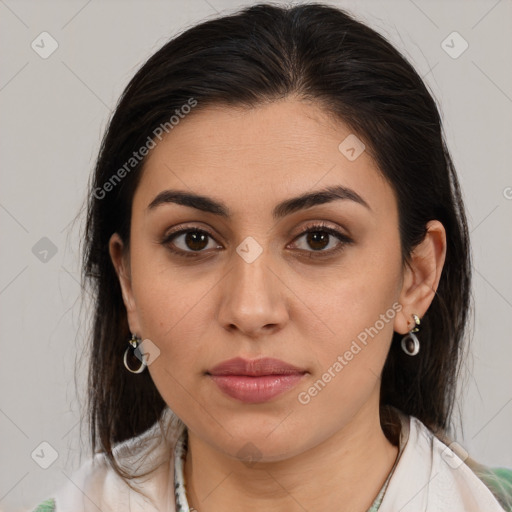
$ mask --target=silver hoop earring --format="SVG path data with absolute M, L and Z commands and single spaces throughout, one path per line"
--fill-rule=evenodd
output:
M 124 365 L 129 372 L 133 373 L 138 374 L 143 372 L 146 368 L 147 364 L 145 356 L 141 351 L 139 345 L 140 341 L 135 334 L 132 334 L 132 338 L 128 342 L 130 346 L 125 350 L 123 359 Z M 138 368 L 134 370 L 130 366 L 128 362 L 128 357 L 134 364 L 136 359 L 140 364 Z
M 415 333 L 419 331 L 420 321 L 419 317 L 415 314 L 413 314 L 414 325 L 412 329 L 402 338 L 401 343 L 402 350 L 409 356 L 413 356 L 417 355 L 420 349 L 420 344 L 418 339 Z

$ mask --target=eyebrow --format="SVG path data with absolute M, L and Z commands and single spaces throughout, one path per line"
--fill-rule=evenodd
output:
M 329 203 L 338 200 L 348 200 L 359 204 L 371 210 L 370 206 L 361 196 L 351 189 L 340 185 L 335 186 L 330 186 L 319 190 L 288 199 L 275 206 L 272 213 L 274 220 L 278 220 L 286 216 L 301 210 L 310 208 L 314 206 Z M 173 203 L 193 208 L 225 218 L 231 218 L 232 215 L 229 208 L 223 203 L 207 196 L 176 190 L 164 190 L 157 195 L 147 207 L 148 212 L 163 204 Z

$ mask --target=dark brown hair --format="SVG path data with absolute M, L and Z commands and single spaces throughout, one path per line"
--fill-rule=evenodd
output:
M 89 378 L 89 415 L 92 450 L 105 452 L 114 468 L 113 445 L 142 433 L 159 419 L 166 406 L 147 371 L 135 376 L 124 369 L 122 359 L 130 334 L 118 279 L 109 255 L 108 244 L 112 233 L 118 232 L 128 249 L 132 200 L 144 163 L 144 158 L 103 194 L 105 186 L 148 139 L 154 139 L 155 129 L 193 98 L 197 103 L 194 112 L 215 105 L 253 108 L 291 95 L 316 104 L 337 119 L 343 121 L 358 135 L 394 190 L 397 199 L 403 260 L 405 265 L 413 248 L 424 238 L 428 221 L 436 219 L 443 223 L 447 234 L 447 255 L 437 292 L 422 322 L 420 354 L 410 358 L 400 350 L 400 336 L 395 332 L 382 376 L 381 405 L 390 405 L 418 418 L 433 430 L 449 430 L 470 298 L 471 269 L 467 225 L 457 177 L 444 140 L 440 116 L 434 100 L 412 65 L 383 37 L 338 8 L 317 4 L 288 7 L 260 4 L 196 25 L 168 42 L 145 63 L 125 88 L 105 134 L 91 183 L 83 254 L 83 285 L 91 285 L 95 300 Z

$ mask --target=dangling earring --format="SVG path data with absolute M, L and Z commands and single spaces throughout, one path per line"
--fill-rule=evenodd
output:
M 132 334 L 132 338 L 127 342 L 131 345 L 125 351 L 123 359 L 124 365 L 129 372 L 137 374 L 143 372 L 147 365 L 145 356 L 140 350 L 139 345 L 140 341 L 135 334 Z M 133 362 L 135 362 L 135 358 L 140 364 L 139 368 L 135 370 L 130 367 L 128 363 L 128 357 Z
M 413 314 L 414 325 L 412 329 L 402 338 L 401 343 L 402 350 L 409 356 L 414 356 L 418 353 L 420 348 L 420 344 L 418 339 L 415 333 L 419 331 L 420 321 L 419 317 L 415 314 Z

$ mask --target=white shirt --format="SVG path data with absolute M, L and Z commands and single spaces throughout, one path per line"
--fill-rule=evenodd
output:
M 126 441 L 117 446 L 114 451 L 125 468 L 138 472 L 160 463 L 159 467 L 149 477 L 132 480 L 132 485 L 146 494 L 150 501 L 129 488 L 126 484 L 110 467 L 102 454 L 96 454 L 71 475 L 68 482 L 52 496 L 55 500 L 57 512 L 176 512 L 175 479 L 175 447 L 183 431 L 172 412 L 167 408 L 164 412 L 163 419 L 168 428 L 167 433 L 159 431 L 158 422 L 138 437 Z M 440 440 L 417 418 L 400 413 L 401 427 L 400 441 L 401 451 L 378 511 L 383 512 L 503 512 L 504 510 L 488 488 L 458 456 Z

